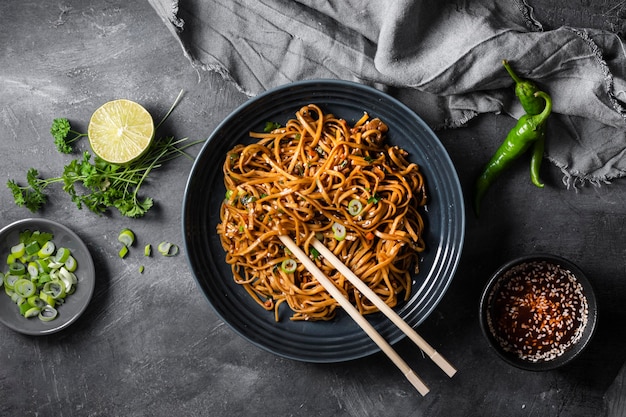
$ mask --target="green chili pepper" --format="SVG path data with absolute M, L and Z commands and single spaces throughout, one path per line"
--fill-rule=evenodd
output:
M 534 94 L 545 100 L 545 106 L 541 113 L 534 115 L 526 114 L 519 119 L 515 126 L 508 134 L 506 138 L 492 157 L 476 181 L 474 201 L 474 208 L 477 215 L 479 214 L 480 204 L 483 197 L 491 185 L 504 170 L 509 167 L 511 163 L 524 153 L 533 143 L 545 137 L 545 123 L 552 110 L 552 101 L 549 95 L 545 92 L 539 91 Z
M 544 110 L 545 104 L 544 100 L 540 97 L 535 95 L 540 90 L 532 81 L 520 78 L 513 70 L 507 60 L 503 60 L 502 63 L 506 70 L 514 81 L 515 83 L 515 93 L 519 100 L 525 112 L 530 115 L 536 115 L 540 113 Z
M 546 129 L 545 124 L 540 128 L 540 134 L 538 138 L 533 145 L 533 149 L 530 166 L 530 172 L 531 182 L 536 186 L 540 188 L 544 188 L 544 184 L 540 178 L 540 168 L 543 158 L 544 151 L 545 145 Z
M 544 109 L 546 105 L 544 99 L 534 94 L 540 90 L 532 81 L 520 78 L 513 70 L 507 60 L 503 60 L 502 63 L 508 73 L 515 82 L 515 93 L 526 113 L 532 115 L 540 114 Z M 533 146 L 533 154 L 531 160 L 530 173 L 533 184 L 540 188 L 544 187 L 543 183 L 540 179 L 539 172 L 543 157 L 545 142 L 545 127 L 542 127 L 543 132 L 540 138 L 536 140 Z

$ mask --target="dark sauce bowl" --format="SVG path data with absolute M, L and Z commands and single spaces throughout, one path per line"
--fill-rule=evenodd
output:
M 597 303 L 593 289 L 585 274 L 573 263 L 557 256 L 541 254 L 521 257 L 507 263 L 497 270 L 484 288 L 480 302 L 480 323 L 483 333 L 497 354 L 508 363 L 522 369 L 536 371 L 546 371 L 566 365 L 579 356 L 591 340 L 597 326 L 598 314 Z

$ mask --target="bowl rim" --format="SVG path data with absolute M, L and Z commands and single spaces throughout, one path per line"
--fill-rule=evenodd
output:
M 482 291 L 479 306 L 479 323 L 483 334 L 493 351 L 507 363 L 521 369 L 531 371 L 549 371 L 567 365 L 580 355 L 590 343 L 597 328 L 598 316 L 598 302 L 592 285 L 583 271 L 575 264 L 562 256 L 545 253 L 537 253 L 517 257 L 501 265 L 490 277 Z M 581 285 L 588 304 L 588 319 L 581 339 L 559 356 L 551 360 L 540 362 L 531 362 L 520 358 L 515 354 L 504 351 L 489 329 L 487 318 L 489 307 L 489 298 L 495 286 L 503 274 L 514 266 L 533 261 L 547 261 L 558 265 L 570 271 Z

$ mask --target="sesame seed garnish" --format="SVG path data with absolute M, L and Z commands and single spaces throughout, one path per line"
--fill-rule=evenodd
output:
M 487 320 L 489 330 L 505 351 L 516 354 L 519 358 L 531 362 L 540 362 L 552 360 L 562 355 L 581 338 L 588 320 L 588 305 L 582 286 L 571 271 L 550 261 L 529 261 L 514 266 L 503 274 L 495 284 L 488 298 L 488 303 L 491 307 Z

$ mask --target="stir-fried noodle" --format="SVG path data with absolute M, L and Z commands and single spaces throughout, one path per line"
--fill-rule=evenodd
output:
M 228 152 L 223 168 L 226 196 L 220 211 L 221 221 L 217 229 L 235 280 L 242 285 L 255 301 L 269 311 L 274 310 L 277 321 L 279 305 L 286 302 L 293 312 L 291 320 L 328 320 L 334 317 L 338 304 L 282 244 L 277 235 L 289 235 L 349 298 L 363 315 L 378 310 L 365 298 L 310 245 L 311 238 L 317 238 L 336 255 L 380 297 L 391 307 L 410 296 L 412 275 L 418 271 L 419 255 L 425 247 L 422 235 L 424 225 L 420 210 L 426 203 L 425 184 L 418 166 L 406 160 L 407 152 L 385 143 L 387 127 L 380 119 L 372 119 L 366 114 L 351 128 L 346 121 L 324 113 L 314 104 L 300 109 L 284 127 L 276 127 L 265 133 L 249 133 L 258 142 L 248 145 L 238 145 Z

